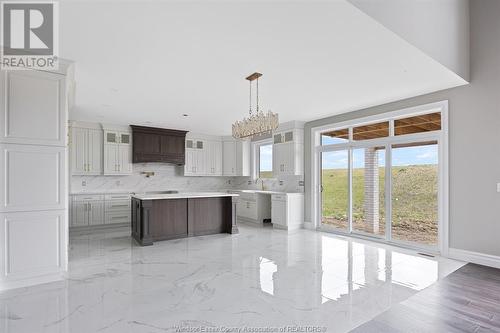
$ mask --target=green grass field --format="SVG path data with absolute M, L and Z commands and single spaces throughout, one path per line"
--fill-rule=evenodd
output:
M 414 166 L 393 167 L 392 171 L 393 211 L 393 237 L 404 240 L 435 244 L 437 240 L 437 190 L 437 179 L 438 171 L 436 165 L 418 165 Z M 348 178 L 346 170 L 336 169 L 328 169 L 323 171 L 323 212 L 324 222 L 340 226 L 345 226 L 347 222 L 348 190 Z M 359 230 L 364 228 L 364 169 L 353 169 L 353 207 L 354 229 Z M 384 230 L 385 213 L 384 196 L 385 170 L 382 166 L 379 170 L 380 229 L 379 234 L 383 234 Z

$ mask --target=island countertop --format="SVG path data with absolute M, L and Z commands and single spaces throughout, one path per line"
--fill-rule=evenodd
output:
M 176 199 L 202 198 L 225 197 L 235 197 L 239 196 L 238 194 L 221 192 L 182 192 L 180 193 L 156 194 L 133 194 L 132 197 L 141 200 L 155 200 Z

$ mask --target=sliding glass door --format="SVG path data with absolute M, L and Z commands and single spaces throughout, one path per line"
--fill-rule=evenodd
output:
M 384 239 L 388 242 L 406 244 L 420 248 L 439 249 L 440 205 L 443 201 L 440 197 L 441 176 L 440 143 L 442 139 L 440 112 L 359 125 L 321 132 L 321 145 L 318 149 L 320 160 L 320 184 L 319 189 L 321 225 L 324 229 Z
M 392 195 L 392 201 L 391 236 L 394 241 L 410 242 L 430 246 L 438 246 L 438 145 L 437 141 L 399 144 L 392 145 L 391 177 Z
M 322 210 L 321 214 L 322 218 L 321 223 L 325 226 L 344 232 L 349 232 L 349 154 L 348 150 L 327 151 L 321 154 L 321 202 Z

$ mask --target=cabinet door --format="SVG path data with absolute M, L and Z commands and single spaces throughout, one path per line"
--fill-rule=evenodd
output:
M 120 144 L 118 147 L 119 169 L 119 173 L 122 174 L 128 174 L 132 173 L 132 165 L 131 146 L 129 145 L 124 145 Z
M 194 157 L 195 155 L 195 151 L 192 149 L 186 149 L 185 157 L 184 174 L 187 175 L 193 175 L 195 172 L 195 161 Z
M 195 173 L 198 175 L 203 175 L 207 173 L 206 158 L 206 154 L 205 149 L 196 149 L 195 152 L 195 156 L 196 160 L 195 165 L 196 165 L 195 169 Z
M 66 130 L 67 122 L 66 81 L 65 76 L 46 72 L 25 70 L 6 71 L 2 69 L 0 73 L 0 116 L 2 120 L 0 128 L 0 143 L 45 145 L 65 147 L 67 142 Z
M 88 211 L 89 221 L 89 225 L 97 225 L 104 224 L 104 202 L 102 201 L 91 201 L 87 203 L 89 208 Z
M 214 170 L 215 170 L 214 174 L 217 176 L 221 176 L 222 174 L 222 142 L 214 142 Z
M 123 133 L 119 133 L 120 137 L 119 142 L 120 140 L 120 144 L 125 145 L 130 145 L 131 143 L 131 134 L 129 133 L 125 133 L 121 132 Z
M 222 151 L 223 163 L 222 167 L 223 169 L 223 175 L 226 176 L 232 176 L 236 175 L 236 142 L 232 141 L 226 141 L 228 142 L 223 142 L 223 153 Z
M 87 139 L 87 174 L 101 174 L 102 170 L 103 138 L 103 132 L 100 130 L 88 130 Z
M 118 144 L 119 142 L 119 133 L 111 131 L 105 131 L 104 134 L 105 144 Z
M 71 226 L 75 227 L 84 226 L 88 226 L 88 209 L 89 207 L 88 202 L 84 201 L 74 201 L 72 204 L 72 211 Z
M 104 161 L 104 173 L 107 174 L 115 174 L 119 172 L 119 147 L 118 145 L 110 144 L 105 144 Z
M 209 141 L 207 141 L 204 148 L 205 152 L 204 157 L 205 157 L 204 161 L 205 169 L 205 173 L 208 175 L 213 175 L 214 171 L 214 167 L 213 148 L 213 142 Z
M 245 160 L 245 156 L 246 150 L 243 142 L 239 141 L 237 142 L 236 143 L 236 175 L 239 176 L 246 176 L 245 172 L 246 170 L 245 165 L 246 161 Z
M 78 128 L 71 128 L 71 148 L 70 146 L 71 154 L 71 166 L 72 174 L 82 174 L 86 173 L 87 165 L 87 134 L 88 134 L 86 129 Z
M 294 146 L 293 142 L 288 143 L 284 144 L 283 155 L 283 162 L 284 166 L 283 171 L 284 171 L 284 175 L 293 175 L 294 173 L 294 167 L 295 155 Z
M 273 175 L 276 177 L 281 176 L 283 172 L 283 144 L 276 144 L 274 145 L 273 146 Z
M 274 224 L 285 226 L 287 225 L 286 214 L 286 201 L 276 200 L 272 200 L 271 222 Z

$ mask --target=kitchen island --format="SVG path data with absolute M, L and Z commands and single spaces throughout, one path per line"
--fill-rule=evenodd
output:
M 132 195 L 131 203 L 132 215 L 132 236 L 141 246 L 152 245 L 156 241 L 222 233 L 228 233 L 233 234 L 238 233 L 236 222 L 236 210 L 237 194 L 218 192 L 194 192 L 190 193 L 150 194 L 142 194 Z

